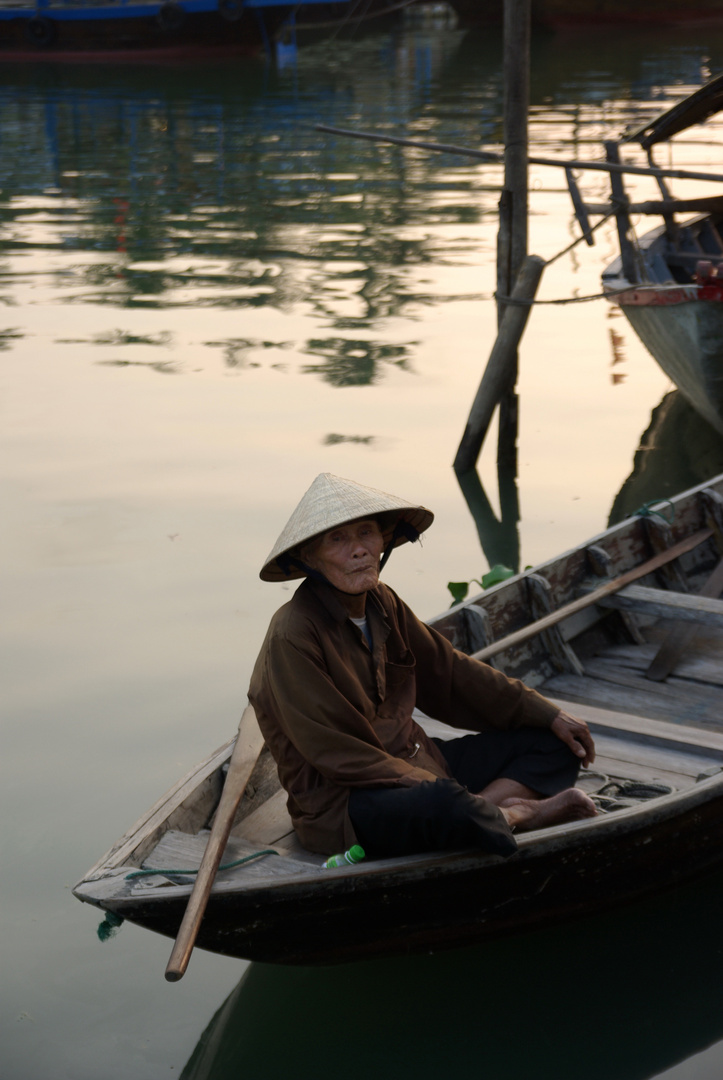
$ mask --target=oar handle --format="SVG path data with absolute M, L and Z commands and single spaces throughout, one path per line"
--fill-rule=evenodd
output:
M 249 705 L 242 716 L 236 742 L 230 759 L 228 771 L 203 858 L 166 968 L 165 977 L 167 981 L 174 982 L 181 979 L 186 970 L 206 908 L 211 890 L 232 826 L 236 811 L 263 745 L 263 740 L 253 708 Z

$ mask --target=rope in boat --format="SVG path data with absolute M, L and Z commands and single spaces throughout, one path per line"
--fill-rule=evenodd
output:
M 193 875 L 198 874 L 200 868 L 192 869 L 176 869 L 145 868 L 131 872 L 125 876 L 125 880 L 130 880 L 141 877 L 159 874 L 166 876 L 187 875 Z M 264 849 L 218 867 L 218 872 L 233 868 L 265 855 L 277 855 L 280 853 L 274 849 Z
M 519 306 L 564 305 L 602 299 L 608 299 L 617 295 L 631 291 L 629 287 L 584 296 L 552 299 L 535 299 L 515 298 L 495 292 L 492 297 L 502 303 Z M 640 291 L 640 287 L 636 285 L 636 291 Z
M 501 303 L 520 306 L 553 305 L 561 305 L 585 302 L 602 299 L 610 299 L 628 292 L 633 291 L 637 293 L 652 290 L 656 292 L 675 291 L 697 288 L 696 283 L 689 283 L 682 285 L 677 283 L 669 285 L 650 283 L 652 284 L 629 284 L 618 289 L 610 289 L 604 292 L 578 297 L 559 298 L 555 299 L 515 298 L 495 292 L 492 297 Z M 549 259 L 544 261 L 544 268 L 548 267 L 575 247 L 616 214 L 619 207 L 616 207 L 568 245 Z
M 115 935 L 124 921 L 123 917 L 109 910 L 97 929 L 97 936 L 101 942 L 105 942 Z M 199 868 L 193 869 L 172 869 L 144 868 L 130 873 L 125 876 L 125 880 L 130 880 L 142 877 L 160 874 L 166 876 L 195 875 L 199 873 Z M 263 856 L 280 854 L 274 849 L 263 849 L 218 867 L 218 872 L 231 869 Z
M 675 508 L 670 499 L 653 499 L 644 503 L 632 516 L 651 517 L 658 517 L 669 524 L 674 520 L 675 514 Z M 666 512 L 660 509 L 655 510 L 651 507 L 667 505 L 670 511 Z

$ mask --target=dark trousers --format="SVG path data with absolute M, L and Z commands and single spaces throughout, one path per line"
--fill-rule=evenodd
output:
M 507 856 L 516 851 L 516 843 L 501 811 L 491 803 L 473 797 L 496 778 L 513 779 L 546 798 L 575 784 L 580 764 L 566 745 L 547 729 L 523 728 L 513 731 L 490 731 L 446 741 L 434 740 L 444 755 L 453 778 L 428 781 L 409 787 L 352 789 L 349 798 L 349 815 L 360 843 L 371 858 L 474 847 L 489 853 Z

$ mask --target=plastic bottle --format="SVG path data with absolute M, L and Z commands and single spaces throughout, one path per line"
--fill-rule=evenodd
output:
M 351 848 L 342 854 L 337 854 L 329 857 L 324 863 L 322 868 L 331 868 L 342 867 L 356 864 L 365 858 L 365 851 L 360 845 L 353 845 Z

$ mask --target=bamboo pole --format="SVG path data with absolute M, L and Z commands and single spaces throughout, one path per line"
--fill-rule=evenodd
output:
M 528 234 L 528 133 L 531 0 L 504 0 L 504 52 L 503 56 L 505 173 L 504 188 L 500 202 L 500 227 L 498 247 L 497 296 L 509 297 L 527 256 Z M 508 339 L 509 354 L 504 365 L 504 379 L 499 388 L 499 416 L 497 458 L 498 467 L 517 476 L 517 450 L 519 407 L 516 385 L 518 376 L 518 337 L 514 344 Z M 505 304 L 498 299 L 498 326 L 501 331 L 505 315 Z M 509 223 L 504 220 L 505 214 L 509 214 Z M 520 337 L 525 324 L 526 319 L 521 325 Z
M 587 161 L 575 159 L 562 159 L 528 156 L 528 163 L 546 166 L 591 171 L 684 179 L 691 179 L 723 183 L 723 174 L 666 168 L 638 166 L 599 161 Z M 405 146 L 443 153 L 457 154 L 496 164 L 504 164 L 504 157 L 498 153 L 471 149 L 454 144 L 437 143 L 340 128 L 324 125 L 314 125 L 317 131 L 376 142 Z
M 468 421 L 454 461 L 454 469 L 459 475 L 474 467 L 496 406 L 504 390 L 509 386 L 512 375 L 516 370 L 517 349 L 531 310 L 532 304 L 509 303 L 506 308 L 504 316 L 470 412 Z M 539 256 L 531 255 L 526 258 L 512 293 L 512 300 L 530 300 L 534 298 L 545 264 Z

